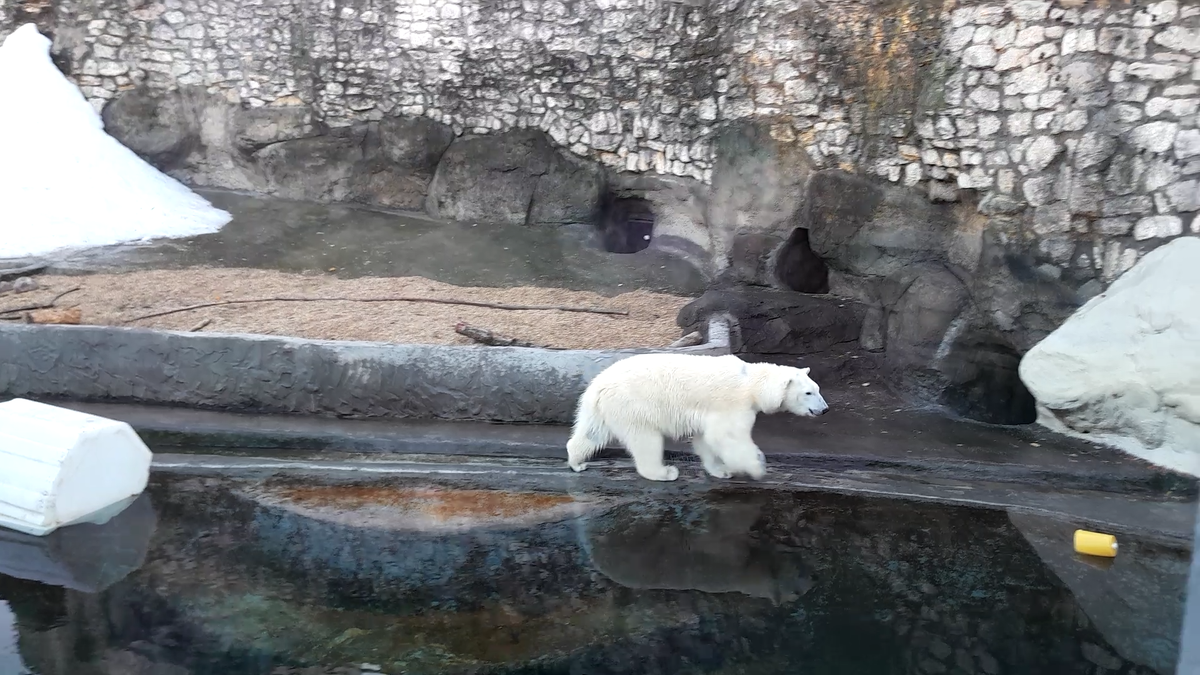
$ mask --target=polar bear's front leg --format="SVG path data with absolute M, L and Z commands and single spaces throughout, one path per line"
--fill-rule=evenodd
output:
M 708 447 L 721 461 L 726 471 L 734 475 L 744 474 L 756 480 L 763 478 L 766 473 L 765 456 L 752 440 L 753 415 L 721 418 L 711 420 L 702 433 L 703 440 Z
M 624 444 L 634 461 L 637 472 L 646 479 L 656 481 L 675 481 L 679 474 L 677 467 L 664 465 L 663 460 L 663 453 L 664 441 L 661 434 L 653 432 L 638 432 L 625 439 Z
M 712 447 L 699 435 L 692 439 L 693 448 L 702 461 L 704 469 L 712 476 L 723 479 L 732 477 L 733 474 L 726 468 L 723 462 Z

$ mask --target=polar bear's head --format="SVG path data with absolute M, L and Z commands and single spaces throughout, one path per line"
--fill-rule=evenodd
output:
M 810 368 L 801 369 L 784 367 L 790 376 L 784 394 L 783 408 L 796 415 L 803 416 L 817 416 L 822 415 L 828 411 L 829 407 L 820 392 L 820 388 L 809 376 Z
M 799 416 L 818 416 L 828 411 L 829 407 L 820 392 L 820 388 L 809 376 L 810 369 L 770 364 L 756 364 L 755 368 L 761 370 L 756 378 L 758 390 L 756 394 L 758 410 L 762 412 L 771 413 L 786 411 Z

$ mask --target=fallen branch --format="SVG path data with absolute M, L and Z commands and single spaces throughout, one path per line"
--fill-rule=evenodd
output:
M 188 332 L 197 332 L 203 329 L 212 323 L 214 321 L 211 319 L 205 319 L 190 328 Z
M 590 307 L 553 305 L 517 305 L 479 301 L 395 296 L 372 298 L 324 297 L 273 297 L 216 301 L 198 304 L 146 314 L 122 321 L 126 324 L 148 319 L 213 307 L 243 304 L 278 302 L 355 302 L 372 303 L 401 302 L 426 303 L 471 306 L 503 310 L 526 311 L 556 311 L 628 316 L 629 311 Z
M 548 346 L 507 336 L 501 335 L 486 329 L 469 325 L 464 322 L 460 322 L 455 325 L 455 332 L 482 344 L 492 346 L 510 346 L 534 348 L 549 348 Z
M 44 263 L 40 263 L 16 268 L 0 269 L 0 280 L 5 280 L 11 278 L 18 278 L 43 271 L 48 265 Z
M 61 298 L 71 293 L 81 290 L 82 287 L 77 286 L 60 293 L 47 303 L 42 303 L 4 309 L 0 309 L 0 315 L 4 315 L 36 310 L 52 308 Z
M 703 338 L 699 331 L 695 331 L 681 337 L 670 344 L 668 348 L 683 348 L 702 344 Z
M 79 306 L 67 308 L 45 308 L 29 312 L 23 315 L 26 323 L 41 324 L 78 325 L 82 322 L 82 311 Z

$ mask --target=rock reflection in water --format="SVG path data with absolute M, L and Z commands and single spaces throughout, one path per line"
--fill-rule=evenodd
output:
M 0 576 L 0 595 L 16 616 L 23 662 L 38 675 L 353 673 L 368 662 L 389 673 L 667 673 L 1060 674 L 1109 672 L 1147 675 L 1160 656 L 1131 651 L 1106 634 L 1112 609 L 1098 596 L 1081 605 L 1003 513 L 817 494 L 725 494 L 664 500 L 616 494 L 582 500 L 560 493 L 465 489 L 397 481 L 346 485 L 156 477 L 150 489 L 159 520 L 143 567 L 96 594 Z M 1126 615 L 1124 632 L 1163 640 L 1181 611 L 1173 576 L 1153 580 L 1170 598 L 1151 616 Z M 1146 546 L 1146 567 L 1187 554 Z
M 7 602 L 0 601 L 0 673 L 10 673 L 16 675 L 23 675 L 28 672 L 23 663 L 17 646 L 17 631 L 15 623 L 15 616 L 9 607 Z

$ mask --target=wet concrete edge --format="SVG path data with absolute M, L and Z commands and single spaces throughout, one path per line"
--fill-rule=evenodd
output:
M 253 456 L 261 458 L 307 457 L 341 453 L 387 458 L 419 456 L 462 457 L 565 462 L 565 444 L 571 428 L 562 425 L 504 424 L 426 420 L 336 420 L 288 415 L 255 415 L 121 404 L 61 402 L 66 407 L 131 424 L 156 453 L 202 452 L 230 456 Z M 1057 455 L 1032 453 L 1016 456 L 993 454 L 972 458 L 944 444 L 925 444 L 915 453 L 886 452 L 887 447 L 864 448 L 853 442 L 797 447 L 778 435 L 756 429 L 756 438 L 773 467 L 787 471 L 886 472 L 915 479 L 981 481 L 1122 494 L 1129 497 L 1189 501 L 1197 499 L 1196 481 L 1100 450 L 1059 461 Z M 699 472 L 698 459 L 683 442 L 667 442 L 669 461 Z M 603 457 L 625 459 L 625 453 L 617 447 L 602 453 Z
M 682 471 L 679 480 L 667 484 L 640 480 L 628 459 L 592 461 L 585 472 L 575 473 L 559 462 L 542 459 L 500 461 L 494 458 L 366 458 L 349 455 L 321 455 L 317 460 L 164 453 L 155 455 L 153 470 L 160 473 L 205 474 L 251 479 L 290 475 L 323 483 L 341 481 L 364 483 L 411 480 L 441 484 L 457 489 L 557 491 L 576 496 L 637 500 L 674 498 L 698 494 L 725 495 L 750 491 L 779 491 L 791 494 L 810 492 L 834 493 L 890 500 L 927 502 L 1050 517 L 1068 521 L 1074 526 L 1190 548 L 1196 511 L 1194 504 L 1062 489 L 1050 486 L 1026 486 L 970 480 L 941 479 L 934 481 L 870 469 L 850 471 L 787 467 L 778 467 L 762 481 L 712 479 L 697 468 Z
M 575 402 L 591 378 L 611 363 L 631 355 L 665 349 L 595 350 L 552 350 L 504 347 L 419 345 L 315 340 L 270 336 L 178 332 L 102 326 L 0 325 L 0 397 L 183 406 L 214 410 L 346 417 L 475 420 L 523 423 L 571 423 Z M 707 354 L 729 354 L 729 326 L 721 319 L 713 319 L 707 344 L 670 351 Z

